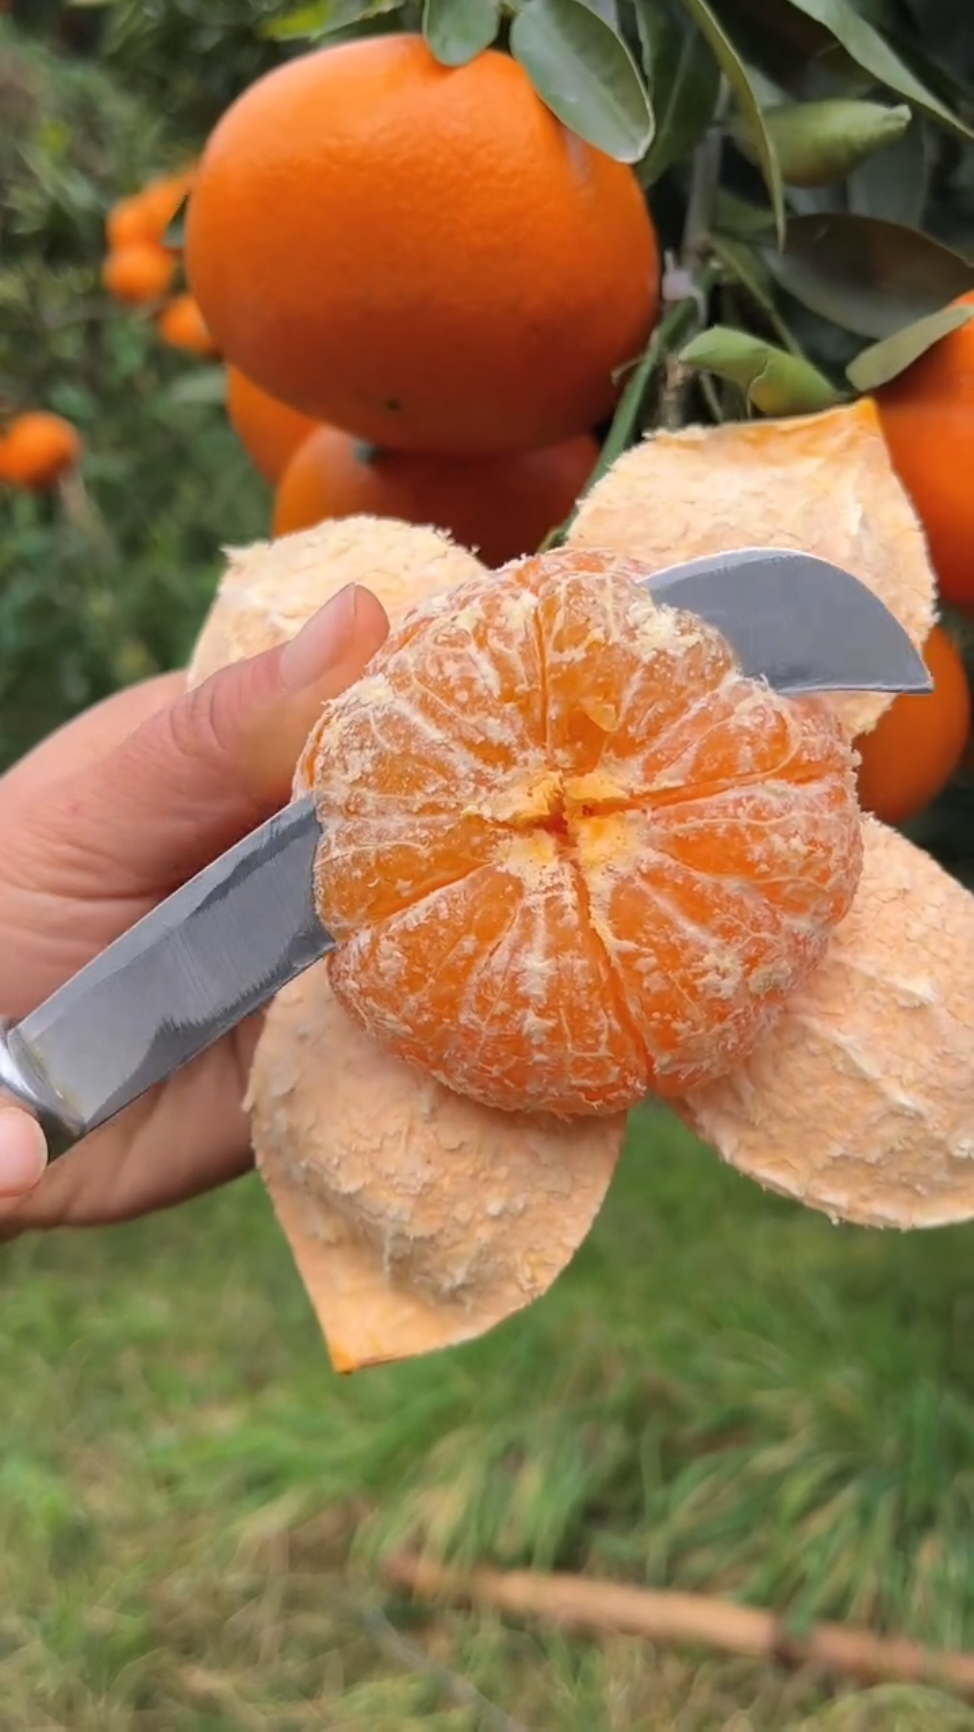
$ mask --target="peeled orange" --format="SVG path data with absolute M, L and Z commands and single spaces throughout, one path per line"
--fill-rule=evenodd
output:
M 616 556 L 574 549 L 528 559 L 470 580 L 408 616 L 354 687 L 326 707 L 304 760 L 324 824 L 317 865 L 318 910 L 340 945 L 329 964 L 337 999 L 385 1049 L 488 1107 L 572 1115 L 623 1111 L 651 1092 L 672 1097 L 726 1072 L 755 1046 L 823 955 L 830 933 L 851 905 L 862 858 L 853 755 L 833 712 L 820 700 L 789 701 L 739 673 L 727 641 L 694 616 L 658 606 L 636 580 L 649 573 Z

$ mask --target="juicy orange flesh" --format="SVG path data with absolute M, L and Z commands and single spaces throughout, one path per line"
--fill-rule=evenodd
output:
M 572 1115 L 623 1110 L 649 1093 L 677 1096 L 729 1070 L 751 1051 L 822 956 L 831 931 L 850 906 L 862 864 L 852 753 L 829 710 L 818 700 L 791 702 L 739 674 L 727 642 L 695 617 L 659 607 L 635 581 L 649 574 L 629 560 L 574 549 L 532 558 L 472 580 L 418 609 L 390 639 L 359 683 L 327 707 L 306 752 L 304 772 L 314 787 L 324 830 L 315 873 L 320 917 L 341 943 L 329 966 L 339 1001 L 390 1051 L 488 1106 Z

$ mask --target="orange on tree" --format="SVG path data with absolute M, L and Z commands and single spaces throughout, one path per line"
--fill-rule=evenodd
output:
M 180 174 L 155 178 L 138 192 L 118 201 L 108 213 L 105 226 L 109 251 L 116 251 L 133 244 L 149 242 L 159 243 L 192 185 L 192 170 Z
M 273 485 L 279 481 L 293 455 L 318 424 L 314 419 L 279 401 L 256 385 L 234 366 L 227 368 L 227 412 L 234 430 L 256 469 Z
M 42 492 L 51 488 L 79 462 L 82 450 L 81 436 L 71 423 L 57 414 L 46 411 L 28 411 L 14 418 L 10 423 L 3 438 L 0 460 L 0 478 L 26 490 Z
M 659 309 L 659 256 L 654 228 L 633 170 L 588 145 L 555 119 L 514 59 L 490 49 L 459 69 L 440 66 L 419 36 L 404 34 L 358 40 L 298 57 L 257 81 L 225 112 L 204 149 L 187 212 L 185 259 L 189 282 L 221 352 L 269 392 L 305 412 L 383 448 L 471 455 L 537 449 L 587 431 L 612 409 L 621 387 L 617 371 L 641 352 Z
M 326 519 L 362 515 L 391 518 L 446 529 L 458 543 L 477 550 L 486 564 L 495 566 L 536 549 L 548 533 L 568 516 L 598 457 L 598 446 L 587 434 L 541 451 L 477 458 L 454 458 L 395 452 L 375 452 L 340 431 L 323 425 L 307 437 L 289 462 L 277 490 L 272 526 L 277 537 L 310 527 Z
M 156 323 L 161 338 L 167 345 L 186 350 L 201 356 L 210 356 L 216 353 L 215 345 L 193 296 L 187 292 L 174 297 L 159 313 Z
M 884 434 L 895 467 L 921 518 L 943 599 L 961 608 L 974 608 L 974 319 L 941 339 L 876 394 Z M 974 292 L 959 298 L 955 305 L 974 305 Z
M 103 262 L 101 275 L 104 287 L 117 300 L 126 305 L 137 306 L 154 304 L 162 299 L 170 288 L 176 269 L 176 261 L 172 254 L 154 242 L 138 242 L 127 245 L 115 252 L 110 252 Z
M 935 687 L 930 694 L 899 695 L 872 730 L 855 741 L 861 760 L 858 773 L 859 799 L 863 808 L 889 824 L 900 825 L 915 816 L 934 800 L 959 768 L 971 730 L 971 700 L 964 663 L 954 643 L 942 627 L 934 626 L 922 650 Z

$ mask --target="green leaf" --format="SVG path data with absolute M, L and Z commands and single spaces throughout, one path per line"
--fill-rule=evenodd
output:
M 654 122 L 650 102 L 634 60 L 623 40 L 581 0 L 526 0 L 512 22 L 510 34 L 511 54 L 527 73 L 538 94 L 555 115 L 581 138 L 622 162 L 633 163 L 642 157 L 653 138 Z
M 782 245 L 785 229 L 785 212 L 782 180 L 774 146 L 765 125 L 760 102 L 745 64 L 707 0 L 680 0 L 708 43 L 732 91 L 753 138 L 757 157 L 770 197 L 778 240 Z
M 740 53 L 752 69 L 758 69 L 781 90 L 801 100 L 836 94 L 840 87 L 844 94 L 868 91 L 871 81 L 825 28 L 783 0 L 720 0 L 720 14 Z
M 968 140 L 974 140 L 974 132 L 923 83 L 876 29 L 846 0 L 788 0 L 789 4 L 827 29 L 853 59 L 878 82 L 897 92 L 949 130 Z
M 774 239 L 774 224 L 772 216 L 766 206 L 758 205 L 731 192 L 724 186 L 717 191 L 714 214 L 714 227 L 716 231 L 745 239 L 759 238 L 768 241 Z
M 791 353 L 800 356 L 802 352 L 800 345 L 782 318 L 773 296 L 773 281 L 760 255 L 744 242 L 721 235 L 713 235 L 710 242 L 712 252 L 724 268 L 727 276 L 740 286 L 769 323 L 783 345 Z
M 225 367 L 217 365 L 193 370 L 172 382 L 159 393 L 159 400 L 171 405 L 182 406 L 220 405 L 226 402 L 227 381 Z
M 191 196 L 187 193 L 176 210 L 161 238 L 161 245 L 167 250 L 181 253 L 185 246 L 185 226 Z
M 743 389 L 749 402 L 763 413 L 771 415 L 797 415 L 816 412 L 834 406 L 843 400 L 827 378 L 803 358 L 791 354 L 744 332 L 723 326 L 714 326 L 692 339 L 680 353 L 679 359 L 686 367 L 711 373 Z
M 636 20 L 644 69 L 647 76 L 656 119 L 656 132 L 651 146 L 639 166 L 639 179 L 646 188 L 654 184 L 672 165 L 688 156 L 714 118 L 720 86 L 720 69 L 710 47 L 685 11 L 673 5 L 671 0 L 636 0 Z
M 916 228 L 920 225 L 926 203 L 930 169 L 930 157 L 927 147 L 928 125 L 921 117 L 916 117 L 912 126 L 897 140 L 858 165 L 849 176 L 846 189 L 848 209 L 854 213 L 874 217 Z
M 879 104 L 843 99 L 832 99 L 814 102 L 778 105 L 764 110 L 764 122 L 776 152 L 783 181 L 791 187 L 818 187 L 844 179 L 866 157 L 903 136 L 911 121 L 911 110 L 905 105 L 890 108 Z M 741 116 L 734 116 L 729 129 L 739 149 L 753 161 L 757 159 L 754 141 Z
M 401 0 L 311 0 L 281 17 L 264 20 L 258 25 L 256 33 L 262 38 L 274 41 L 318 41 L 334 33 L 387 13 L 398 10 Z
M 462 67 L 492 45 L 499 31 L 501 10 L 499 0 L 424 0 L 422 24 L 423 35 L 435 59 L 446 67 Z
M 861 352 L 846 370 L 850 383 L 861 393 L 872 392 L 896 377 L 944 337 L 974 319 L 974 305 L 947 307 L 908 326 Z
M 891 335 L 904 326 L 941 309 L 948 302 L 974 288 L 974 266 L 940 243 L 906 226 L 848 213 L 834 213 L 790 219 L 787 248 L 783 254 L 766 247 L 764 257 L 778 284 L 816 314 L 855 334 L 878 339 Z

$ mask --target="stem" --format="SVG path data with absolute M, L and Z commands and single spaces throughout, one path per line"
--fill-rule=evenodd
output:
M 526 1570 L 507 1572 L 483 1568 L 465 1572 L 426 1559 L 399 1555 L 388 1560 L 384 1570 L 387 1581 L 420 1597 L 489 1607 L 517 1618 L 537 1618 L 562 1629 L 631 1634 L 656 1644 L 706 1645 L 724 1652 L 798 1666 L 818 1666 L 874 1683 L 892 1681 L 938 1685 L 968 1699 L 974 1698 L 974 1655 L 956 1651 L 931 1649 L 905 1638 L 884 1638 L 862 1628 L 823 1622 L 798 1635 L 773 1613 L 715 1597 L 683 1592 L 652 1590 L 565 1574 L 543 1574 Z
M 703 324 L 702 304 L 719 275 L 718 267 L 708 264 L 698 274 L 695 293 L 675 303 L 659 322 L 642 356 L 633 369 L 596 463 L 582 490 L 570 516 L 547 536 L 539 552 L 563 545 L 582 502 L 627 448 L 645 395 L 652 379 L 671 352 Z

